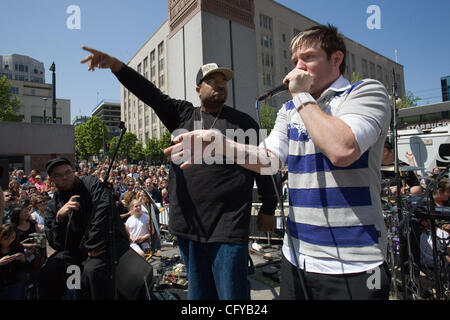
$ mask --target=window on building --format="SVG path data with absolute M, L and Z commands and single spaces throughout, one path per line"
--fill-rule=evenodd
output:
M 159 70 L 163 70 L 164 68 L 164 58 L 161 58 L 159 61 Z
M 378 79 L 381 83 L 383 80 L 382 67 L 378 65 L 377 66 L 377 81 Z
M 162 88 L 160 87 L 164 86 L 165 78 L 163 74 L 159 76 L 159 87 Z
M 152 52 L 151 50 L 150 57 L 150 61 L 151 63 L 155 61 L 155 50 L 153 50 Z
M 137 72 L 141 74 L 142 72 L 142 64 L 138 64 L 137 68 Z
M 41 116 L 31 116 L 31 123 L 43 123 L 43 117 Z
M 12 94 L 18 95 L 19 93 L 19 88 L 15 87 L 11 87 L 11 90 Z
M 372 62 L 370 62 L 370 76 L 372 79 L 376 79 L 375 66 L 376 65 Z
M 285 42 L 286 42 L 286 36 L 283 32 L 282 37 L 282 41 Z
M 367 60 L 363 58 L 361 61 L 362 61 L 362 68 L 363 74 L 363 78 L 368 78 L 368 65 Z
M 146 57 L 145 59 L 144 57 L 143 64 L 144 71 L 147 70 L 148 66 L 148 57 Z
M 164 52 L 164 41 L 162 41 L 158 46 L 158 54 L 159 56 L 163 54 Z
M 260 16 L 260 26 L 266 29 L 271 30 L 272 30 L 272 18 L 269 17 L 262 14 Z
M 154 64 L 151 68 L 150 73 L 150 78 L 153 80 L 156 74 L 156 67 Z

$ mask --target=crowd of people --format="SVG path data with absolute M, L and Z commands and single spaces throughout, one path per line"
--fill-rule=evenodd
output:
M 31 284 L 36 285 L 38 274 L 48 257 L 47 247 L 44 234 L 45 224 L 45 215 L 48 203 L 54 196 L 57 189 L 55 184 L 49 175 L 41 174 L 36 170 L 31 170 L 26 176 L 22 169 L 10 171 L 8 188 L 0 194 L 0 242 L 1 246 L 0 259 L 0 299 L 25 299 L 34 297 L 35 292 L 24 290 Z M 116 162 L 112 169 L 108 180 L 113 187 L 113 197 L 129 236 L 130 247 L 143 256 L 151 252 L 155 252 L 161 248 L 159 214 L 171 203 L 167 189 L 168 179 L 168 170 L 165 166 L 157 167 L 152 167 L 141 164 L 127 164 L 127 160 Z M 80 178 L 88 176 L 95 176 L 103 182 L 106 176 L 109 165 L 109 160 L 90 165 L 82 161 L 75 166 L 74 175 Z

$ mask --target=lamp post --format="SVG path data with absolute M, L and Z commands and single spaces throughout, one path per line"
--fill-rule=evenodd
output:
M 53 91 L 52 116 L 52 123 L 56 124 L 56 82 L 55 65 L 54 61 L 49 70 L 52 71 L 52 79 Z
M 43 101 L 44 99 L 45 104 L 43 108 L 43 123 L 46 124 L 47 122 L 46 115 L 47 99 L 49 98 L 42 98 Z

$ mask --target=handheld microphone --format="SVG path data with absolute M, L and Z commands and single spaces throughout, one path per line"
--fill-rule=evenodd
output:
M 288 90 L 288 85 L 284 84 L 282 84 L 266 92 L 261 96 L 257 99 L 258 102 L 266 99 L 273 96 L 274 95 L 278 93 L 283 91 Z

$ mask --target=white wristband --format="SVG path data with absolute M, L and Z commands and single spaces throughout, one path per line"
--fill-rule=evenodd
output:
M 297 111 L 304 105 L 307 103 L 312 103 L 317 104 L 317 101 L 309 94 L 311 93 L 303 92 L 294 97 L 293 101 Z

